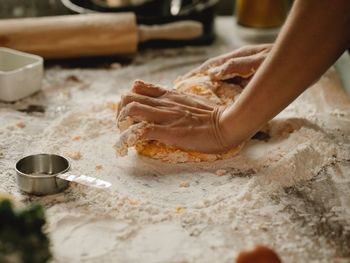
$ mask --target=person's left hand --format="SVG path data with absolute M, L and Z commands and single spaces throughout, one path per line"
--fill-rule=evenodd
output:
M 209 101 L 201 97 L 194 95 L 183 94 L 176 91 L 170 91 L 154 85 L 145 83 L 141 81 L 135 81 L 132 92 L 122 98 L 118 115 L 118 119 L 123 119 L 128 116 L 137 121 L 146 121 L 150 124 L 144 135 L 144 140 L 156 140 L 165 144 L 176 146 L 182 149 L 208 153 L 217 153 L 224 152 L 230 149 L 227 138 L 222 132 L 220 121 L 224 108 L 215 106 Z
M 212 58 L 206 61 L 201 65 L 195 69 L 182 76 L 178 78 L 179 81 L 196 75 L 208 75 L 213 80 L 226 80 L 238 76 L 244 80 L 248 80 L 255 72 L 260 66 L 267 56 L 272 48 L 273 44 L 261 44 L 259 45 L 245 46 L 228 53 Z M 241 86 L 245 86 L 248 81 L 247 81 Z

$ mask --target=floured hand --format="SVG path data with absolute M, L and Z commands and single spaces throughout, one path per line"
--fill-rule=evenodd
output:
M 208 60 L 202 64 L 202 65 L 179 78 L 179 80 L 185 79 L 195 75 L 209 75 L 211 79 L 216 80 L 225 80 L 230 79 L 237 76 L 241 77 L 242 86 L 246 86 L 247 82 L 246 80 L 250 78 L 265 59 L 272 47 L 272 44 L 264 44 L 260 45 L 246 46 L 238 49 L 231 52 Z
M 143 135 L 143 140 L 155 140 L 165 144 L 175 146 L 182 149 L 207 153 L 219 153 L 227 151 L 230 149 L 225 135 L 221 131 L 220 124 L 220 119 L 225 107 L 219 107 L 204 98 L 193 95 L 183 94 L 175 90 L 169 91 L 155 85 L 145 83 L 141 81 L 136 81 L 131 93 L 123 97 L 121 101 L 118 116 L 119 120 L 130 118 L 137 122 L 145 121 L 149 124 Z
M 117 152 L 127 154 L 127 147 L 134 147 L 139 154 L 168 162 L 211 161 L 229 158 L 238 153 L 246 138 L 237 135 L 231 124 L 229 129 L 223 127 L 228 127 L 227 121 L 223 121 L 226 110 L 240 97 L 243 87 L 247 84 L 257 68 L 265 58 L 272 45 L 261 45 L 243 48 L 223 56 L 209 60 L 200 67 L 177 79 L 173 88 L 169 90 L 156 85 L 145 83 L 141 81 L 136 81 L 131 92 L 123 96 L 119 106 L 117 124 L 122 133 L 116 146 Z M 143 123 L 148 125 L 140 127 L 135 131 L 134 127 L 136 123 Z M 137 138 L 137 140 L 125 140 L 129 138 Z

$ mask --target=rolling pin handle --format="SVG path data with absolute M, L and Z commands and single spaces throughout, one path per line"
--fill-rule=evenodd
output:
M 199 37 L 203 34 L 203 26 L 201 22 L 189 20 L 174 22 L 166 24 L 160 25 L 138 25 L 138 42 L 143 42 L 151 40 L 186 40 L 193 39 Z

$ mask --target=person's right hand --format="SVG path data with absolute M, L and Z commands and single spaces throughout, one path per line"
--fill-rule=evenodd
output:
M 243 142 L 231 140 L 235 137 L 234 130 L 230 130 L 228 134 L 223 132 L 221 120 L 221 116 L 225 110 L 224 106 L 217 106 L 204 98 L 199 96 L 182 93 L 176 90 L 168 90 L 156 85 L 137 80 L 134 84 L 133 88 L 131 92 L 123 96 L 119 106 L 117 118 L 118 122 L 129 117 L 136 122 L 147 122 L 148 126 L 142 137 L 146 141 L 150 141 L 154 140 L 165 144 L 175 146 L 183 150 L 193 151 L 207 153 L 224 153 L 241 144 Z
M 205 62 L 199 67 L 180 77 L 179 80 L 185 79 L 197 75 L 209 75 L 211 79 L 216 80 L 225 80 L 230 79 L 234 77 L 239 76 L 246 79 L 252 76 L 267 56 L 272 47 L 272 44 L 260 44 L 262 45 L 245 46 L 241 48 L 235 50 L 229 53 L 218 56 L 210 59 Z

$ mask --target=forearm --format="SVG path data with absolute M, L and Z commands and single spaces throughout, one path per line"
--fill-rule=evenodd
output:
M 238 101 L 223 114 L 222 121 L 223 133 L 227 135 L 230 144 L 235 145 L 251 136 L 264 124 L 280 112 L 306 89 L 310 85 L 320 77 L 350 45 L 350 34 L 349 30 L 350 22 L 350 2 L 346 0 L 338 0 L 334 1 L 328 0 L 296 0 L 283 29 L 269 55 L 241 95 Z

